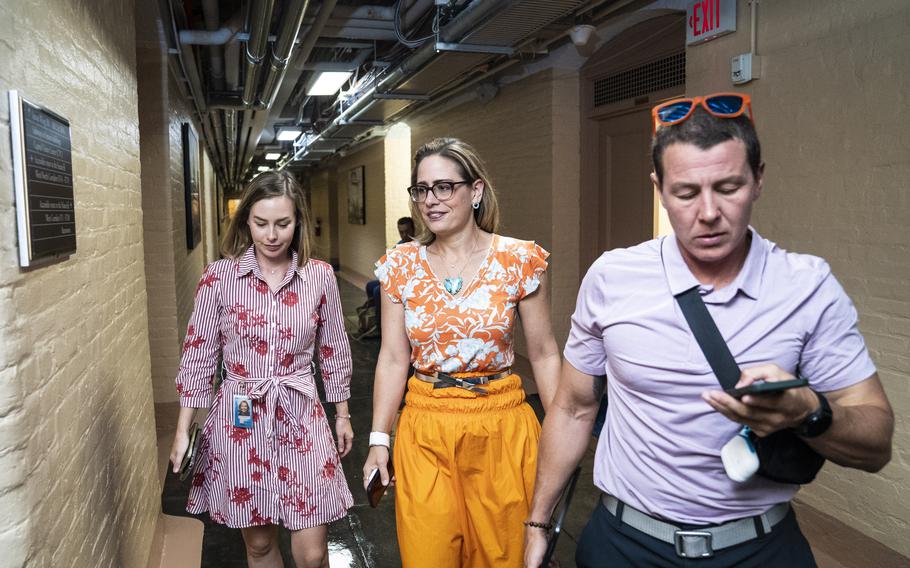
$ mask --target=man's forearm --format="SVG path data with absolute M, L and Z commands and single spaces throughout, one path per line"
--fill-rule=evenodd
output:
M 830 460 L 845 467 L 856 468 L 871 472 L 879 471 L 891 460 L 892 437 L 894 424 L 893 414 L 890 410 L 871 405 L 851 406 L 841 406 L 832 400 L 832 423 L 830 429 L 819 437 L 804 440 L 815 450 Z
M 597 409 L 585 409 L 581 412 L 575 409 L 565 407 L 558 399 L 549 411 L 544 422 L 539 449 L 536 483 L 529 519 L 539 522 L 547 522 L 568 479 L 587 449 L 590 442 L 593 424 Z

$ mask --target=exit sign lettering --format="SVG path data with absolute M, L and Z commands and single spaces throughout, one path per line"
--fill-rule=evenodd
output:
M 736 0 L 691 0 L 688 5 L 686 22 L 687 36 L 687 45 L 693 45 L 706 42 L 735 31 L 736 27 Z

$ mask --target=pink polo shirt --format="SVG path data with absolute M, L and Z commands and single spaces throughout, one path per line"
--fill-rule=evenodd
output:
M 789 501 L 799 486 L 773 482 L 757 476 L 745 483 L 732 482 L 724 473 L 719 450 L 741 427 L 714 410 L 699 397 L 703 391 L 720 387 L 685 320 L 673 296 L 699 284 L 685 264 L 676 240 L 672 235 L 603 254 L 589 269 L 580 290 L 564 357 L 581 373 L 608 376 L 609 412 L 595 455 L 594 482 L 600 489 L 649 514 L 682 523 L 709 524 L 762 513 L 776 503 Z M 823 392 L 844 388 L 867 379 L 876 371 L 857 327 L 857 312 L 825 261 L 817 257 L 786 252 L 751 229 L 753 236 L 748 256 L 737 278 L 723 289 L 700 285 L 703 299 L 741 369 L 771 362 L 810 381 L 812 389 Z

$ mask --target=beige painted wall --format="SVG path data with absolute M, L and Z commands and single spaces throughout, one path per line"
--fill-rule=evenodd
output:
M 359 150 L 341 159 L 334 168 L 337 173 L 337 215 L 335 219 L 339 230 L 339 253 L 341 269 L 369 279 L 373 278 L 373 264 L 385 253 L 385 179 L 384 156 L 382 139 L 375 139 Z M 351 168 L 365 166 L 365 207 L 366 225 L 348 224 L 348 175 Z
M 907 222 L 910 217 L 910 120 L 899 111 L 907 106 L 910 81 L 907 46 L 910 42 L 910 4 L 903 0 L 881 0 L 859 3 L 846 0 L 808 0 L 801 2 L 761 2 L 758 9 L 758 52 L 763 58 L 762 78 L 742 89 L 751 94 L 767 167 L 764 192 L 756 208 L 754 223 L 758 230 L 785 248 L 826 258 L 860 312 L 860 324 L 897 417 L 893 462 L 876 476 L 827 464 L 818 480 L 800 493 L 802 499 L 906 555 L 910 555 L 910 423 L 904 417 L 910 415 L 910 259 Z M 749 50 L 749 12 L 746 0 L 739 0 L 737 28 L 742 31 L 687 51 L 687 90 L 691 95 L 730 89 L 729 57 Z
M 206 262 L 206 247 L 215 245 L 214 209 L 205 204 L 214 203 L 214 184 L 207 158 L 200 159 L 201 184 L 205 214 L 201 216 L 203 238 L 191 252 L 186 247 L 186 232 L 183 161 L 182 124 L 191 120 L 189 108 L 168 69 L 166 48 L 160 35 L 160 26 L 156 23 L 157 9 L 154 4 L 138 5 L 137 24 L 137 47 L 139 95 L 139 111 L 142 165 L 142 197 L 151 364 L 155 402 L 176 402 L 177 395 L 174 383 L 187 324 L 192 311 L 195 288 Z
M 0 108 L 0 224 L 4 229 L 0 244 L 0 511 L 0 549 L 7 566 L 145 566 L 159 508 L 148 333 L 140 186 L 135 45 L 132 0 L 76 1 L 11 0 L 0 4 L 0 92 L 13 89 L 69 118 L 71 127 L 78 250 L 69 260 L 23 272 L 17 265 L 8 107 L 5 100 Z
M 313 253 L 315 257 L 330 263 L 337 262 L 338 252 L 337 234 L 333 238 L 333 230 L 337 233 L 338 223 L 336 218 L 338 205 L 336 195 L 337 191 L 334 185 L 334 170 L 324 169 L 310 175 L 305 182 L 310 195 L 311 217 L 314 224 L 318 218 L 320 225 L 320 235 L 313 237 Z

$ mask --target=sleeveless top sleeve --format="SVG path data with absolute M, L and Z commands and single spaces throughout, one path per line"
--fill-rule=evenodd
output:
M 518 289 L 517 299 L 520 300 L 534 292 L 539 287 L 541 274 L 547 270 L 549 253 L 533 241 L 515 241 L 513 257 L 515 264 Z

